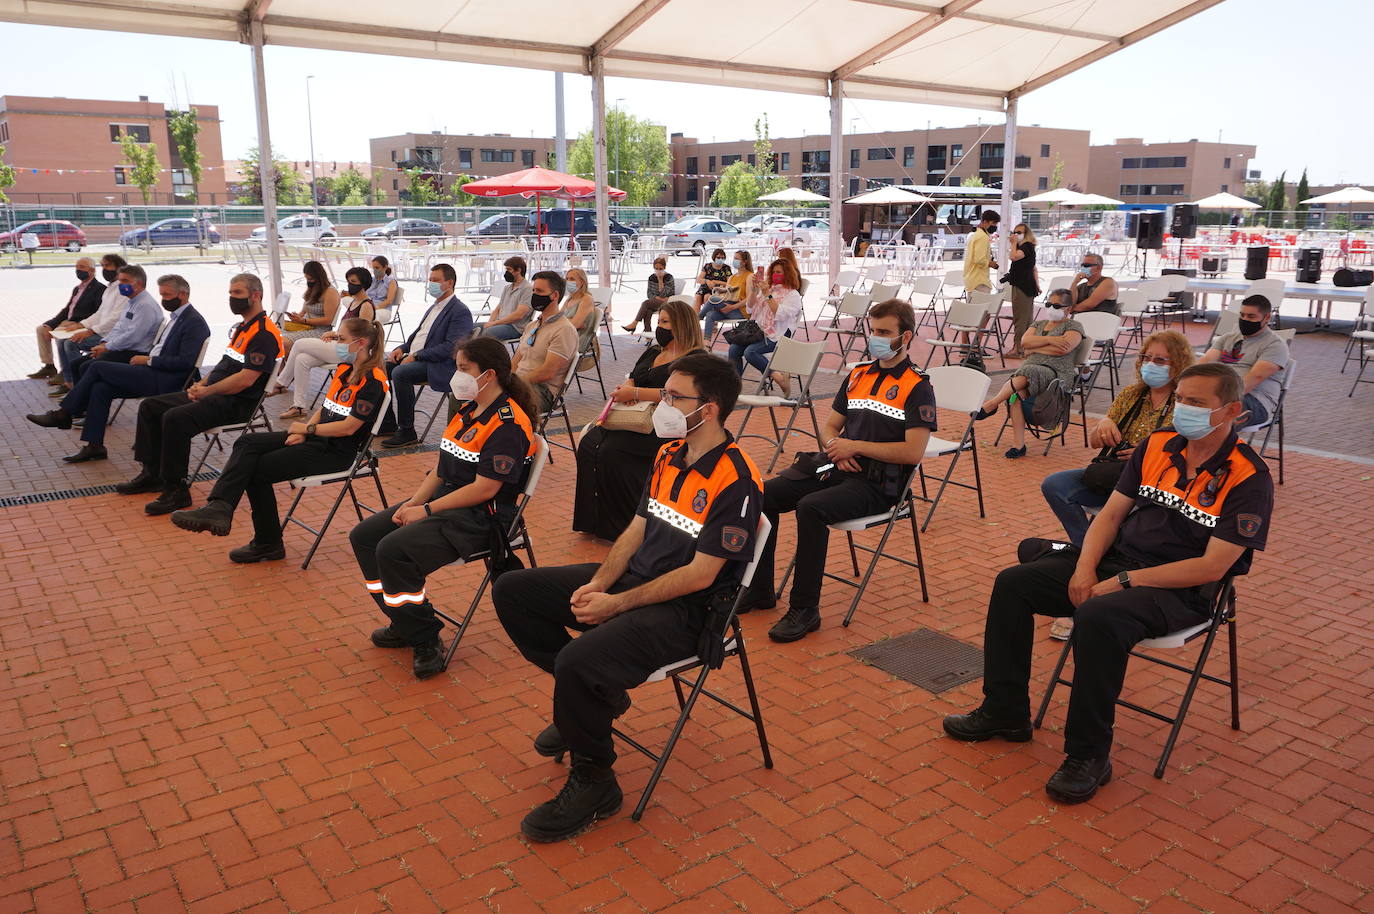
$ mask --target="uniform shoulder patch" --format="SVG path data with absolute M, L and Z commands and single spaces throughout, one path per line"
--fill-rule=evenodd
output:
M 736 526 L 726 526 L 722 528 L 721 542 L 722 548 L 734 553 L 739 553 L 744 547 L 748 538 L 748 533 L 744 528 Z
M 354 408 L 359 414 L 359 415 L 364 417 L 370 414 L 374 408 L 372 401 L 366 400 L 359 400 Z
M 936 417 L 936 409 L 933 405 L 927 404 L 920 404 L 918 412 L 922 421 L 931 422 L 935 421 Z
M 248 355 L 248 363 L 259 367 L 266 362 L 266 354 L 259 352 L 250 352 Z
M 510 473 L 515 468 L 515 459 L 509 455 L 499 454 L 494 456 L 492 462 L 493 468 L 498 474 L 505 475 Z
M 1237 527 L 1239 535 L 1249 538 L 1254 537 L 1260 530 L 1263 524 L 1262 518 L 1259 515 L 1251 513 L 1242 513 L 1237 516 Z

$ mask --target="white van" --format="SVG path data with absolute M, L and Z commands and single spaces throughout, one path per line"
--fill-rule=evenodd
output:
M 336 228 L 328 218 L 311 214 L 297 214 L 280 219 L 277 225 L 279 239 L 284 242 L 329 245 L 338 237 Z M 249 240 L 265 241 L 266 236 L 266 226 L 259 226 L 250 233 Z

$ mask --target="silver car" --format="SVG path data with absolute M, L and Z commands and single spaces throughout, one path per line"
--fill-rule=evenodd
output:
M 740 241 L 741 231 L 725 220 L 712 217 L 696 216 L 663 226 L 663 248 L 670 250 L 689 251 L 699 254 L 710 248 L 719 247 L 727 247 Z

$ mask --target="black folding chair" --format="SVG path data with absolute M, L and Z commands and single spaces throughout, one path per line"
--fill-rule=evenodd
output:
M 190 474 L 192 478 L 196 477 L 207 463 L 212 449 L 224 450 L 223 436 L 235 433 L 249 433 L 260 430 L 266 432 L 272 431 L 272 426 L 265 410 L 265 401 L 266 385 L 265 385 L 248 418 L 242 422 L 230 423 L 204 430 L 202 434 L 206 440 L 206 445 L 195 468 Z M 220 470 L 211 463 L 211 469 Z
M 1156 778 L 1162 778 L 1187 714 L 1199 681 L 1204 680 L 1228 687 L 1231 699 L 1231 729 L 1240 730 L 1239 693 L 1237 671 L 1236 600 L 1233 576 L 1228 574 L 1215 589 L 1209 619 L 1161 637 L 1143 640 L 1130 651 L 1131 656 L 1189 674 L 1190 678 L 1176 713 L 1170 716 L 1117 697 L 1117 704 L 1170 725 L 1171 729 L 1154 772 Z M 1063 678 L 1063 671 L 1072 649 L 1075 633 L 1071 633 L 1063 648 L 1034 721 L 1034 727 L 1040 728 L 1057 685 L 1073 686 L 1072 680 Z M 1219 630 L 1224 625 L 1228 627 L 1230 678 L 1220 678 L 1204 672 L 1204 668 Z M 1204 643 L 1193 666 L 1186 666 L 1141 652 L 1147 650 L 1181 648 L 1203 637 Z

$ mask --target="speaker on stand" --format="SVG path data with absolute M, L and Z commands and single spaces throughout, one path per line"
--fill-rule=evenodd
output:
M 1178 267 L 1183 268 L 1183 240 L 1196 237 L 1198 208 L 1196 204 L 1178 204 L 1173 207 L 1172 219 L 1170 234 L 1179 240 L 1178 249 Z
M 1136 218 L 1136 248 L 1143 253 L 1141 280 L 1148 278 L 1148 251 L 1153 250 L 1159 251 L 1163 246 L 1163 235 L 1164 221 L 1162 212 L 1139 212 Z

